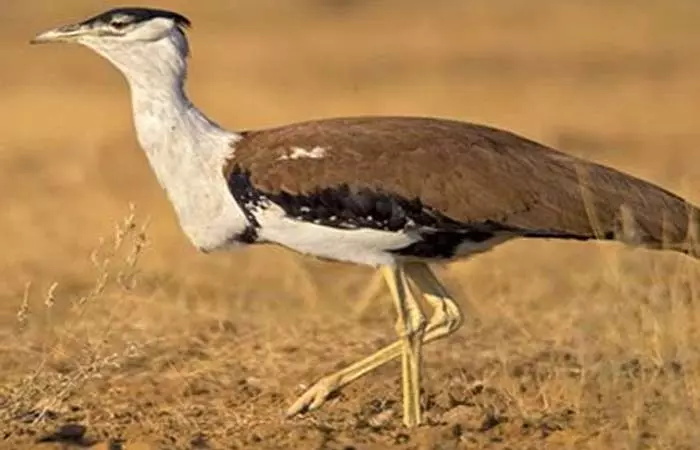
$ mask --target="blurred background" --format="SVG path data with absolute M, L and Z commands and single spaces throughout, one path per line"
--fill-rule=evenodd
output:
M 700 127 L 700 3 L 692 0 L 433 0 L 250 0 L 222 1 L 151 0 L 148 5 L 177 10 L 194 21 L 189 35 L 192 51 L 188 88 L 192 100 L 213 119 L 231 129 L 257 128 L 320 117 L 369 114 L 397 114 L 447 117 L 497 126 L 653 181 L 700 204 Z M 59 295 L 77 296 L 93 285 L 96 274 L 89 254 L 135 204 L 138 220 L 150 219 L 148 248 L 139 264 L 140 285 L 133 295 L 150 305 L 138 310 L 140 323 L 157 322 L 173 304 L 194 324 L 199 314 L 235 322 L 272 321 L 317 324 L 326 313 L 340 315 L 339 330 L 358 329 L 356 318 L 385 311 L 374 332 L 392 335 L 389 300 L 366 302 L 356 317 L 350 314 L 360 298 L 383 298 L 369 283 L 371 270 L 313 261 L 275 248 L 256 248 L 237 253 L 202 255 L 190 247 L 135 140 L 127 86 L 115 68 L 86 49 L 68 45 L 28 46 L 28 40 L 40 30 L 88 17 L 118 4 L 112 1 L 64 0 L 4 0 L 0 8 L 0 319 L 13 322 L 27 282 L 42 291 L 57 281 Z M 611 256 L 623 251 L 616 245 L 516 242 L 473 261 L 458 262 L 441 271 L 454 289 L 481 306 L 486 340 L 515 348 L 523 341 L 576 342 L 593 329 L 620 350 L 632 346 L 642 354 L 651 351 L 642 324 L 608 324 L 609 336 L 594 327 L 614 310 L 604 308 L 623 291 L 618 277 L 609 275 Z M 626 287 L 649 286 L 678 272 L 641 269 L 627 274 Z M 354 334 L 321 335 L 329 339 L 363 340 L 374 322 Z M 504 327 L 520 337 L 510 342 L 498 330 Z M 308 371 L 312 364 L 299 372 L 312 379 L 322 374 Z M 697 282 L 684 295 L 697 299 Z M 270 346 L 277 345 L 274 336 L 266 335 Z M 261 309 L 272 315 L 253 315 Z M 634 254 L 646 262 L 648 254 Z M 317 357 L 328 353 L 320 346 Z

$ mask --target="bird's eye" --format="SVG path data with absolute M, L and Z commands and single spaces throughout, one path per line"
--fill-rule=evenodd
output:
M 128 24 L 128 22 L 119 20 L 114 20 L 110 22 L 110 26 L 115 29 L 120 30 L 125 28 Z

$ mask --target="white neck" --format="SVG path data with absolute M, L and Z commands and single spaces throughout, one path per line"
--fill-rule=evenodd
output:
M 225 130 L 210 120 L 191 103 L 184 90 L 187 66 L 185 37 L 178 31 L 172 36 L 123 48 L 94 48 L 115 64 L 125 76 L 130 87 L 134 120 L 138 139 L 161 185 L 166 192 L 178 216 L 181 225 L 195 245 L 206 250 L 217 248 L 245 227 L 245 220 L 228 190 L 222 171 L 226 160 L 232 156 L 234 143 L 240 138 L 237 134 Z
M 233 151 L 232 144 L 239 138 L 236 134 L 225 130 L 210 120 L 190 102 L 183 88 L 182 82 L 170 84 L 163 77 L 152 77 L 147 79 L 128 78 L 131 92 L 134 122 L 139 143 L 145 152 L 153 169 L 161 184 L 177 207 L 176 200 L 173 196 L 188 177 L 206 176 L 198 172 L 203 162 L 207 167 L 215 167 L 220 170 Z
M 186 94 L 184 86 L 187 74 L 187 60 L 188 46 L 185 36 L 176 28 L 172 33 L 161 39 L 133 44 L 112 45 L 108 48 L 95 48 L 121 70 L 130 86 L 135 124 L 139 141 L 150 158 L 162 153 L 175 153 L 175 146 L 181 152 L 189 153 L 196 152 L 206 158 L 208 153 L 217 153 L 229 147 L 219 145 L 224 141 L 228 144 L 239 137 L 235 133 L 224 130 L 217 124 L 210 120 L 191 103 Z

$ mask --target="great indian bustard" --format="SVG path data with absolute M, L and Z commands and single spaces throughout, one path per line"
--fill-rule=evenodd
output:
M 189 101 L 184 88 L 187 69 L 188 45 L 185 30 L 191 22 L 175 12 L 143 8 L 121 8 L 39 34 L 31 42 L 74 42 L 87 46 L 113 63 L 124 75 L 130 88 L 137 138 L 177 214 L 182 229 L 197 248 L 209 251 L 256 243 L 272 243 L 318 257 L 379 267 L 388 285 L 398 313 L 398 340 L 359 362 L 319 380 L 288 409 L 289 416 L 321 406 L 332 392 L 395 358 L 402 357 L 404 423 L 411 427 L 421 422 L 420 385 L 421 345 L 453 333 L 462 323 L 461 311 L 429 268 L 428 263 L 468 257 L 515 238 L 613 239 L 654 248 L 666 248 L 697 256 L 698 209 L 672 193 L 615 170 L 570 156 L 509 132 L 475 124 L 428 118 L 390 117 L 341 118 L 303 122 L 265 130 L 227 131 L 210 120 Z M 427 323 L 416 299 L 422 297 L 435 311 Z

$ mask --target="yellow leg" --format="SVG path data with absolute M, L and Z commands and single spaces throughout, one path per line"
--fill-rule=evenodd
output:
M 404 266 L 405 274 L 416 286 L 427 302 L 433 307 L 435 311 L 428 323 L 422 341 L 426 343 L 445 337 L 458 329 L 462 322 L 461 314 L 458 306 L 442 286 L 426 264 L 420 263 L 411 263 Z M 331 394 L 357 379 L 398 357 L 403 355 L 405 342 L 401 339 L 381 349 L 372 355 L 337 372 L 322 378 L 303 394 L 287 411 L 287 415 L 291 416 L 307 410 L 314 410 L 321 406 Z
M 443 286 L 427 264 L 423 263 L 412 263 L 406 265 L 405 270 L 408 278 L 413 281 L 427 303 L 433 308 L 434 312 L 427 325 L 425 342 L 428 342 L 445 337 L 456 331 L 461 325 L 463 321 L 462 315 L 458 305 Z
M 417 302 L 410 291 L 406 278 L 403 265 L 382 267 L 382 273 L 389 287 L 397 312 L 396 330 L 402 344 L 402 384 L 403 390 L 404 424 L 408 427 L 412 427 L 421 423 L 420 391 L 421 359 L 421 350 L 425 324 L 424 317 Z

